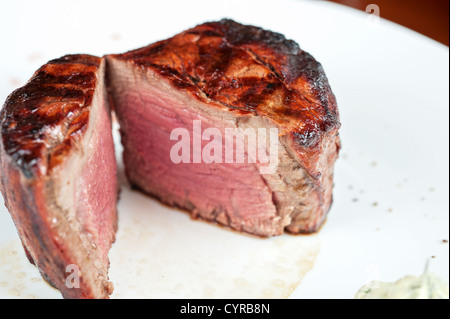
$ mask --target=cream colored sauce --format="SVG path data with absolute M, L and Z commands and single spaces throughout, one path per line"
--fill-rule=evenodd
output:
M 421 276 L 407 276 L 393 283 L 375 281 L 361 288 L 355 296 L 356 299 L 449 299 L 449 284 L 434 275 L 429 273 L 427 271 Z

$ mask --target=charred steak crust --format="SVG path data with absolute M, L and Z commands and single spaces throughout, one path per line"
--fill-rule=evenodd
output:
M 60 290 L 64 298 L 107 298 L 112 292 L 112 285 L 108 280 L 104 265 L 95 265 L 96 249 L 84 250 L 93 243 L 82 238 L 73 221 L 69 222 L 66 211 L 58 206 L 55 196 L 60 185 L 55 182 L 53 176 L 59 173 L 59 166 L 78 147 L 90 121 L 91 105 L 99 80 L 102 58 L 88 55 L 69 55 L 50 61 L 40 68 L 26 84 L 9 95 L 0 113 L 1 132 L 0 155 L 1 190 L 7 207 L 16 226 L 28 259 L 37 266 L 44 278 L 53 286 Z M 85 270 L 80 266 L 81 273 L 79 289 L 70 289 L 65 282 L 69 274 L 66 267 L 71 264 L 78 265 L 82 258 L 87 258 L 86 265 L 93 269 Z M 117 217 L 113 211 L 111 219 L 112 227 L 116 229 Z M 66 170 L 63 175 L 71 173 Z M 111 234 L 113 242 L 115 234 Z
M 298 160 L 314 180 L 320 179 L 319 158 L 323 138 L 327 135 L 336 135 L 340 125 L 336 100 L 322 67 L 311 55 L 301 49 L 294 41 L 286 39 L 283 35 L 252 26 L 244 25 L 227 19 L 217 22 L 207 23 L 181 33 L 168 40 L 155 43 L 146 47 L 113 57 L 128 61 L 144 68 L 150 67 L 169 80 L 178 88 L 190 91 L 192 95 L 204 102 L 216 102 L 239 114 L 252 114 L 267 117 L 277 124 L 282 130 L 281 134 L 293 140 L 298 147 Z
M 70 149 L 72 143 L 86 128 L 89 116 L 89 105 L 91 104 L 96 84 L 96 72 L 100 64 L 101 58 L 88 55 L 69 55 L 50 61 L 39 69 L 27 84 L 10 94 L 5 103 L 0 115 L 2 140 L 4 151 L 21 170 L 26 177 L 31 178 L 48 172 L 39 169 L 52 170 Z M 56 136 L 52 133 L 59 130 L 62 135 Z

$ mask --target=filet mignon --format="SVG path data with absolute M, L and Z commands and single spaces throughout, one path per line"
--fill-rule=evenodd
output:
M 38 70 L 27 84 L 13 92 L 7 99 L 0 114 L 1 130 L 0 147 L 1 189 L 7 208 L 11 214 L 30 261 L 34 263 L 47 281 L 61 291 L 64 298 L 107 298 L 112 292 L 112 285 L 108 280 L 108 252 L 115 237 L 117 222 L 116 206 L 117 196 L 116 165 L 112 135 L 110 113 L 104 89 L 104 59 L 86 55 L 70 55 L 49 62 Z
M 294 233 L 316 232 L 325 219 L 332 201 L 333 171 L 340 147 L 338 131 L 340 126 L 337 104 L 321 65 L 294 42 L 279 34 L 227 20 L 204 24 L 143 48 L 103 58 L 86 55 L 70 55 L 49 62 L 38 70 L 27 84 L 9 95 L 0 114 L 0 152 L 1 190 L 30 261 L 38 267 L 44 277 L 67 298 L 107 298 L 112 292 L 112 285 L 108 280 L 108 255 L 117 227 L 117 182 L 109 103 L 114 109 L 120 123 L 126 173 L 131 184 L 165 203 L 191 212 L 193 216 L 216 222 L 236 230 L 264 237 L 282 234 L 285 230 Z
M 307 233 L 316 231 L 324 220 L 332 202 L 333 169 L 340 145 L 338 130 L 340 126 L 337 104 L 321 65 L 294 42 L 281 35 L 255 27 L 242 25 L 230 20 L 203 24 L 173 37 L 127 53 L 107 56 L 107 79 L 112 102 L 120 123 L 126 173 L 131 184 L 146 193 L 156 197 L 165 203 L 191 211 L 193 216 L 220 223 L 236 230 L 262 236 L 281 235 L 285 229 L 293 233 Z M 249 128 L 255 131 L 262 128 L 278 130 L 276 141 L 278 145 L 276 170 L 268 174 L 261 171 L 262 162 L 251 158 L 249 151 L 245 153 L 245 162 L 227 162 L 225 145 L 235 139 L 250 149 L 255 149 L 268 155 L 271 147 L 267 137 L 261 145 L 251 145 L 255 140 L 249 139 L 244 130 Z M 174 132 L 182 132 L 180 128 L 189 133 L 182 147 L 191 152 L 182 160 L 173 161 Z M 205 161 L 199 158 L 214 134 L 226 139 L 216 150 L 216 161 Z M 209 137 L 199 137 L 194 125 L 200 126 L 209 133 Z M 236 129 L 236 136 L 226 137 L 226 130 Z

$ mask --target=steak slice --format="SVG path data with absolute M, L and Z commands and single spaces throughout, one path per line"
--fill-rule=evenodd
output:
M 281 35 L 255 27 L 242 25 L 229 19 L 200 25 L 168 39 L 127 53 L 107 56 L 107 83 L 114 108 L 120 123 L 126 173 L 131 184 L 146 193 L 158 198 L 164 203 L 190 211 L 193 216 L 216 222 L 237 230 L 261 236 L 281 235 L 284 230 L 294 233 L 307 233 L 316 231 L 323 222 L 332 202 L 333 170 L 340 146 L 338 131 L 340 126 L 337 104 L 321 65 L 294 42 Z M 257 148 L 259 153 L 270 155 L 272 144 L 268 132 L 258 145 L 248 136 L 260 129 L 277 129 L 276 171 L 264 172 L 264 161 L 255 158 L 249 150 Z M 236 153 L 240 142 L 246 151 L 244 161 L 227 162 L 225 145 L 233 145 Z M 212 151 L 207 142 L 215 140 L 221 137 L 224 142 Z M 205 155 L 205 147 L 216 160 L 199 160 L 199 154 Z M 180 138 L 180 132 L 188 132 L 187 139 Z M 226 135 L 227 130 L 234 130 L 235 135 Z M 183 155 L 183 149 L 190 153 Z M 178 158 L 175 162 L 171 154 Z
M 70 55 L 49 62 L 38 70 L 27 84 L 12 93 L 7 99 L 1 113 L 0 163 L 1 167 L 1 190 L 7 207 L 12 216 L 30 261 L 34 263 L 48 282 L 61 291 L 64 298 L 107 298 L 112 292 L 112 285 L 108 280 L 108 252 L 115 237 L 117 222 L 116 206 L 117 196 L 116 165 L 111 128 L 110 112 L 107 103 L 104 86 L 104 59 L 86 55 Z

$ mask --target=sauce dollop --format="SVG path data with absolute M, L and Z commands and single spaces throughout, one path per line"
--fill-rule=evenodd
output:
M 356 299 L 449 299 L 449 284 L 433 274 L 426 272 L 421 276 L 407 276 L 393 283 L 375 281 L 362 287 L 355 296 Z

